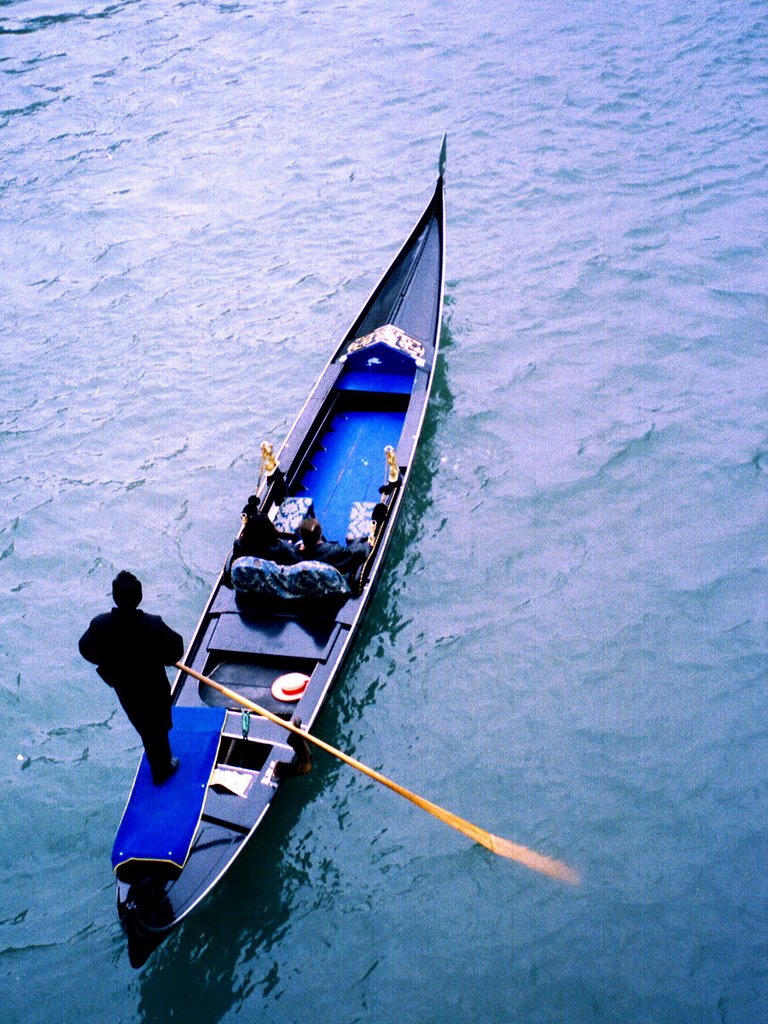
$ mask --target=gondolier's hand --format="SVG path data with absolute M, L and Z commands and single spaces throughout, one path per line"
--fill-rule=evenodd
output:
M 274 774 L 279 780 L 293 775 L 306 775 L 312 770 L 312 760 L 308 745 L 306 741 L 292 733 L 289 738 L 289 742 L 294 751 L 294 755 L 291 761 L 278 761 L 274 769 Z M 294 715 L 290 723 L 298 729 L 302 728 L 301 717 Z

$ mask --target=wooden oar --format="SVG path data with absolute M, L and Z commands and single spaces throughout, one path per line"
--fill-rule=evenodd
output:
M 231 700 L 264 717 L 288 731 L 300 736 L 311 743 L 395 792 L 440 820 L 496 854 L 519 862 L 531 869 L 560 880 L 575 884 L 580 883 L 580 876 L 576 871 L 564 863 L 489 832 L 405 788 L 338 749 L 254 703 L 212 679 L 181 663 L 176 663 L 177 668 L 223 694 Z

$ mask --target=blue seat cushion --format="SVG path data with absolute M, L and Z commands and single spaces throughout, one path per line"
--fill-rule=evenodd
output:
M 283 600 L 292 600 L 350 594 L 350 587 L 343 575 L 334 567 L 318 561 L 307 561 L 289 566 L 278 565 L 270 560 L 245 555 L 233 563 L 231 573 L 232 583 L 237 593 Z

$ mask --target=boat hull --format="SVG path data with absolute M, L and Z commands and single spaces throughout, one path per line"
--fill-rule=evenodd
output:
M 404 499 L 430 395 L 439 345 L 443 300 L 445 235 L 444 189 L 442 172 L 424 213 L 330 359 L 289 432 L 258 491 L 260 506 L 288 536 L 297 523 L 287 521 L 309 508 L 322 524 L 325 536 L 341 542 L 367 512 L 367 557 L 351 585 L 351 593 L 335 600 L 325 598 L 276 603 L 234 590 L 229 565 L 221 571 L 185 655 L 184 664 L 287 720 L 298 716 L 304 729 L 311 731 L 337 680 L 373 596 Z M 298 757 L 286 731 L 264 718 L 249 715 L 214 689 L 180 672 L 174 683 L 174 703 L 184 707 L 226 706 L 227 710 L 215 766 L 236 775 L 248 791 L 241 796 L 215 785 L 208 788 L 197 832 L 187 860 L 177 879 L 160 879 L 149 864 L 144 875 L 117 879 L 117 914 L 128 936 L 131 962 L 138 967 L 162 941 L 215 887 L 261 825 L 289 765 Z M 310 680 L 298 701 L 284 701 L 273 695 L 274 680 L 288 673 L 300 673 Z

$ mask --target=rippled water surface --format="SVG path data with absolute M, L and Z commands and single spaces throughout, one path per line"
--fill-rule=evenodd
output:
M 483 1022 L 758 1023 L 768 1019 L 768 751 L 766 597 L 768 253 L 768 4 L 762 0 L 627 3 L 304 3 L 116 2 L 66 6 L 63 0 L 6 0 L 0 7 L 0 525 L 1 657 L 0 1001 L 4 1022 Z M 140 748 L 110 693 L 75 651 L 89 617 L 104 609 L 113 572 L 128 566 L 144 579 L 145 605 L 190 637 L 258 474 L 257 441 L 282 438 L 321 367 L 429 198 L 442 132 L 448 130 L 448 273 L 443 356 L 410 497 L 369 621 L 318 731 L 329 741 L 480 825 L 574 864 L 585 879 L 575 890 L 503 862 L 321 754 L 310 777 L 296 780 L 229 879 L 138 973 L 131 970 L 114 911 L 108 853 Z

